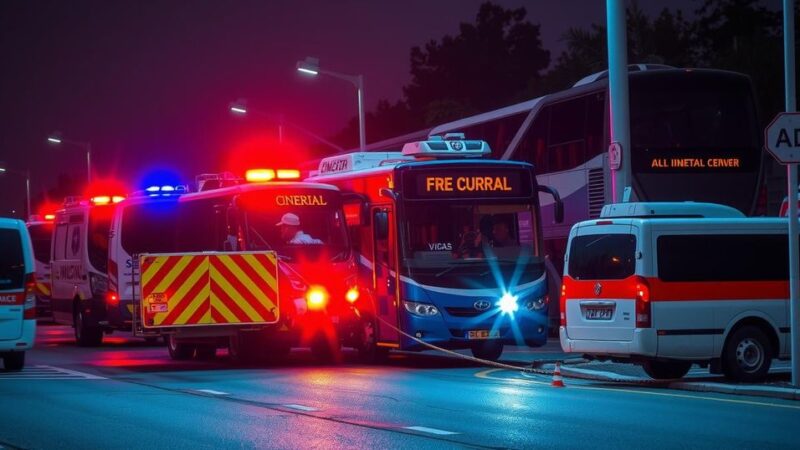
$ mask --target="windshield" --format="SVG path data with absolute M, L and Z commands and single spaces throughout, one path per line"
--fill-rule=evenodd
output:
M 53 228 L 53 223 L 44 223 L 42 224 L 30 225 L 28 228 L 31 238 L 34 251 L 34 256 L 36 260 L 42 263 L 49 264 L 50 260 L 51 243 Z
M 304 190 L 294 190 L 289 194 L 278 191 L 253 192 L 240 195 L 237 201 L 243 212 L 246 247 L 251 250 L 274 250 L 285 260 L 317 260 L 322 258 L 334 261 L 343 260 L 350 256 L 345 221 L 338 192 L 330 190 Z
M 142 253 L 167 253 L 176 251 L 176 245 L 174 233 L 178 209 L 175 201 L 133 205 L 124 208 L 120 232 L 121 243 L 122 247 L 127 254 L 134 257 Z
M 0 229 L 0 290 L 22 288 L 25 272 L 25 267 L 23 255 L 22 243 L 19 232 L 15 229 Z
M 473 288 L 491 288 L 499 285 L 508 287 L 536 280 L 543 274 L 543 261 L 539 256 L 536 229 L 536 219 L 530 204 L 500 204 L 488 201 L 484 203 L 472 202 L 429 202 L 417 204 L 407 201 L 404 212 L 405 220 L 400 221 L 404 242 L 403 266 L 407 275 L 424 284 L 450 287 Z

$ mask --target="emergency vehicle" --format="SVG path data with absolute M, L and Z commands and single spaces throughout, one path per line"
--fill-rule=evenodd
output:
M 27 224 L 33 247 L 35 266 L 35 288 L 37 316 L 42 317 L 46 317 L 51 316 L 51 276 L 50 267 L 52 239 L 55 215 L 53 214 L 47 214 L 43 215 L 35 215 L 31 216 Z
M 108 290 L 108 249 L 110 225 L 115 206 L 125 198 L 122 194 L 110 193 L 101 195 L 95 195 L 87 199 L 76 197 L 67 197 L 62 208 L 55 213 L 51 255 L 51 303 L 54 322 L 73 326 L 76 342 L 82 346 L 94 346 L 102 344 L 103 334 L 117 329 L 119 324 L 109 323 L 106 297 Z
M 435 346 L 450 349 L 469 348 L 476 357 L 494 360 L 499 358 L 505 344 L 539 346 L 546 342 L 548 321 L 548 284 L 543 257 L 539 197 L 540 192 L 553 195 L 559 220 L 563 213 L 557 192 L 537 184 L 533 168 L 529 163 L 480 159 L 491 151 L 485 141 L 464 140 L 463 134 L 451 134 L 426 141 L 404 144 L 401 152 L 353 153 L 329 157 L 320 162 L 318 174 L 307 180 L 337 185 L 342 191 L 359 195 L 361 201 L 347 205 L 348 222 L 359 260 L 360 284 L 366 291 L 367 300 L 356 304 L 362 319 L 362 354 L 368 359 L 383 358 L 392 349 L 419 351 Z
M 722 205 L 686 202 L 682 203 L 629 203 L 608 205 L 603 208 L 600 218 L 575 224 L 570 232 L 561 297 L 560 341 L 564 352 L 581 353 L 595 359 L 640 363 L 651 377 L 658 379 L 682 378 L 695 362 L 737 381 L 757 381 L 766 377 L 773 358 L 789 358 L 789 309 L 787 220 L 778 218 L 746 218 L 738 210 Z
M 23 369 L 25 362 L 25 352 L 33 347 L 36 334 L 35 283 L 34 274 L 35 266 L 32 247 L 29 234 L 23 221 L 14 219 L 0 218 L 0 357 L 2 357 L 5 371 L 18 371 Z
M 127 236 L 132 240 L 126 244 L 126 219 L 118 223 L 122 249 L 119 263 L 138 256 L 139 266 L 133 265 L 133 280 L 141 279 L 134 303 L 138 303 L 142 329 L 149 332 L 157 331 L 167 336 L 170 355 L 176 359 L 213 356 L 219 346 L 227 346 L 231 359 L 244 361 L 285 356 L 293 346 L 308 344 L 317 356 L 328 357 L 334 355 L 342 343 L 352 345 L 354 335 L 349 328 L 354 322 L 352 303 L 359 298 L 354 263 L 342 208 L 342 195 L 334 186 L 298 181 L 298 170 L 248 170 L 246 183 L 218 182 L 202 176 L 201 191 L 178 196 L 174 201 L 159 203 L 142 203 L 142 210 L 158 207 L 162 216 L 170 216 L 175 226 L 159 226 L 155 222 L 150 232 L 160 234 L 153 238 Z M 127 218 L 132 221 L 139 220 L 128 211 Z M 133 239 L 143 239 L 140 246 L 133 245 Z

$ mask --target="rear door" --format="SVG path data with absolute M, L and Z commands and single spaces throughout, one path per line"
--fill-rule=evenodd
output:
M 394 213 L 391 207 L 386 206 L 373 209 L 373 231 L 374 277 L 375 283 L 374 288 L 376 303 L 376 313 L 378 320 L 378 338 L 379 342 L 395 344 L 399 342 L 399 335 L 396 329 L 399 325 L 398 318 L 398 278 L 396 260 L 397 237 L 394 225 Z M 385 226 L 379 226 L 383 222 Z
M 638 249 L 636 227 L 620 224 L 579 227 L 569 243 L 565 286 L 567 298 L 566 310 L 567 334 L 571 339 L 580 339 L 606 341 L 632 341 L 636 320 L 635 298 L 636 286 L 635 274 Z
M 22 333 L 24 293 L 25 263 L 20 231 L 12 228 L 0 228 L 0 340 L 15 340 L 20 338 Z

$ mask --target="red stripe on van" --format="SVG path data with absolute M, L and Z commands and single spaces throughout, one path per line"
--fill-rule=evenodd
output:
M 788 281 L 743 281 L 721 282 L 717 281 L 709 282 L 666 282 L 655 277 L 645 278 L 649 287 L 649 301 L 679 301 L 752 300 L 789 299 L 789 288 Z M 563 280 L 566 300 L 575 299 L 636 299 L 636 275 L 620 280 L 576 280 L 566 275 Z M 599 295 L 596 290 L 599 283 Z

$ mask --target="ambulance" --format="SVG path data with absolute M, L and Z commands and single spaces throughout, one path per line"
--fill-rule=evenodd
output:
M 401 152 L 351 153 L 325 158 L 320 162 L 318 174 L 306 180 L 336 185 L 344 192 L 358 196 L 346 208 L 353 243 L 358 255 L 360 279 L 365 298 L 357 303 L 362 329 L 361 353 L 368 360 L 385 358 L 390 349 L 417 351 L 433 349 L 470 349 L 475 357 L 492 360 L 500 358 L 505 345 L 541 346 L 546 342 L 548 322 L 548 280 L 543 253 L 539 194 L 554 196 L 557 221 L 564 215 L 556 191 L 537 184 L 533 166 L 527 163 L 481 159 L 491 152 L 486 141 L 465 140 L 463 134 L 454 133 L 404 145 Z
M 6 371 L 19 371 L 24 368 L 26 351 L 33 348 L 36 332 L 35 290 L 33 249 L 25 223 L 20 220 L 0 217 L 0 357 Z
M 683 203 L 628 203 L 605 205 L 599 219 L 580 222 L 573 226 L 569 235 L 561 297 L 560 340 L 564 352 L 582 354 L 592 359 L 636 363 L 655 379 L 682 378 L 694 364 L 709 367 L 712 373 L 724 373 L 729 379 L 748 382 L 761 381 L 766 377 L 773 359 L 788 359 L 790 347 L 787 218 L 746 218 L 738 210 L 722 205 L 687 202 Z
M 34 252 L 36 307 L 38 317 L 49 317 L 52 315 L 51 308 L 51 276 L 50 267 L 52 240 L 55 214 L 46 214 L 44 215 L 32 215 L 26 225 L 30 234 Z
M 101 344 L 104 333 L 124 328 L 124 324 L 110 322 L 107 299 L 109 283 L 108 270 L 109 231 L 112 217 L 117 204 L 124 200 L 124 195 L 116 192 L 109 192 L 87 198 L 75 197 L 66 198 L 62 208 L 55 213 L 50 265 L 51 271 L 51 304 L 54 322 L 73 326 L 76 343 L 81 346 L 96 346 Z
M 126 243 L 126 219 L 116 222 L 122 245 L 118 264 L 131 260 L 134 285 L 139 280 L 134 299 L 144 332 L 159 332 L 167 337 L 169 354 L 173 359 L 212 358 L 220 347 L 226 347 L 232 360 L 245 362 L 282 358 L 294 346 L 309 345 L 317 357 L 329 358 L 336 356 L 341 345 L 354 345 L 355 340 L 353 303 L 359 298 L 354 259 L 346 229 L 342 195 L 334 186 L 316 183 L 299 182 L 298 170 L 253 169 L 246 173 L 246 183 L 232 182 L 229 177 L 202 177 L 198 192 L 184 194 L 158 204 L 142 204 L 142 209 L 160 208 L 162 217 L 170 216 L 174 226 L 153 224 L 151 232 L 159 232 L 154 240 L 164 245 L 143 241 L 141 246 Z M 121 274 L 117 286 L 125 286 Z

